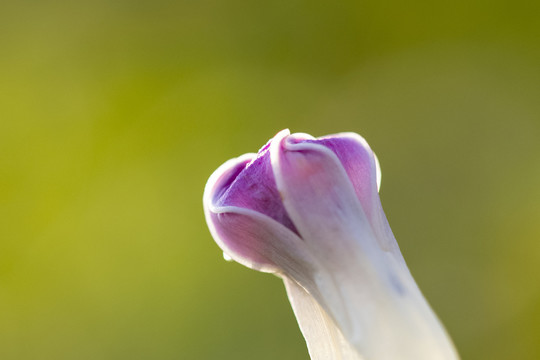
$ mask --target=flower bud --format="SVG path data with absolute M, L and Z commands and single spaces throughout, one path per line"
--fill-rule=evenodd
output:
M 277 274 L 284 280 L 289 298 L 313 359 L 400 359 L 421 360 L 458 359 L 457 353 L 442 326 L 422 295 L 408 269 L 383 212 L 379 197 L 380 171 L 377 158 L 363 138 L 354 133 L 344 133 L 316 139 L 306 134 L 291 134 L 286 130 L 279 133 L 256 154 L 246 154 L 223 164 L 210 178 L 206 186 L 203 201 L 207 223 L 216 242 L 230 258 L 253 269 Z

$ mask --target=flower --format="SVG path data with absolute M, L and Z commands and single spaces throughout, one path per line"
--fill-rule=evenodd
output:
M 344 133 L 318 138 L 305 134 L 291 134 L 283 129 L 256 154 L 250 153 L 228 161 L 216 170 L 206 185 L 203 201 L 207 223 L 215 240 L 227 256 L 252 269 L 276 274 L 284 280 L 288 295 L 312 359 L 428 360 L 457 359 L 458 355 L 444 329 L 418 288 L 408 269 L 383 212 L 379 197 L 380 171 L 376 156 L 362 137 L 353 133 Z

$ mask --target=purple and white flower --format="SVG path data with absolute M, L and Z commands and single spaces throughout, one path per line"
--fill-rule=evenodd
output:
M 421 360 L 458 359 L 457 352 L 441 324 L 421 293 L 409 271 L 386 219 L 379 199 L 380 171 L 376 156 L 362 137 L 353 133 L 344 133 L 318 138 L 305 134 L 291 134 L 286 130 L 279 133 L 256 154 L 250 153 L 228 161 L 216 170 L 207 183 L 203 200 L 206 219 L 214 239 L 228 257 L 252 269 L 276 274 L 284 280 L 288 296 L 307 344 L 312 359 Z

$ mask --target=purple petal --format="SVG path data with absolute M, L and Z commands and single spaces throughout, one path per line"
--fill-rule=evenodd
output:
M 244 197 L 240 189 L 236 190 L 235 186 L 242 185 L 249 176 L 245 176 L 244 171 L 251 168 L 261 170 L 265 167 L 253 167 L 257 160 L 262 159 L 263 155 L 257 158 L 255 154 L 247 154 L 236 159 L 230 160 L 217 169 L 208 181 L 203 198 L 203 203 L 207 222 L 214 239 L 226 254 L 236 261 L 251 268 L 266 272 L 288 273 L 297 280 L 310 282 L 305 277 L 312 272 L 311 268 L 314 262 L 303 248 L 302 240 L 291 230 L 269 216 L 256 211 L 257 207 L 250 208 L 249 191 Z M 255 186 L 250 189 L 261 189 Z M 247 206 L 240 208 L 241 203 Z
M 270 155 L 268 150 L 272 140 L 270 140 L 249 163 L 245 163 L 240 170 L 241 165 L 231 173 L 231 179 L 223 184 L 222 190 L 216 194 L 213 202 L 215 206 L 235 206 L 255 211 L 270 217 L 294 232 L 297 232 L 295 227 L 285 209 L 282 202 L 278 191 L 270 162 Z
M 278 189 L 280 193 L 286 210 L 296 227 L 300 235 L 304 240 L 312 242 L 317 252 L 336 257 L 343 256 L 347 257 L 351 254 L 358 251 L 358 246 L 363 247 L 366 254 L 372 252 L 367 248 L 373 248 L 376 244 L 369 243 L 374 237 L 371 232 L 371 228 L 360 203 L 356 196 L 355 190 L 345 170 L 336 154 L 327 147 L 315 141 L 298 140 L 295 135 L 289 136 L 285 133 L 280 133 L 275 137 L 270 149 L 272 166 Z
M 207 213 L 207 221 L 212 224 L 211 231 L 216 241 L 223 251 L 236 261 L 246 266 L 259 271 L 275 273 L 285 273 L 298 281 L 310 282 L 308 275 L 313 272 L 314 261 L 304 249 L 303 241 L 291 231 L 267 216 L 246 209 L 231 207 L 215 208 Z
M 377 158 L 363 137 L 355 133 L 341 133 L 323 137 L 316 140 L 316 143 L 326 146 L 334 152 L 343 166 L 355 190 L 356 195 L 359 200 L 380 245 L 384 250 L 392 252 L 398 261 L 404 263 L 401 253 L 388 223 L 381 204 L 378 189 L 380 185 L 380 170 Z
M 343 133 L 320 138 L 315 141 L 311 141 L 325 146 L 332 150 L 337 156 L 345 170 L 355 190 L 355 192 L 366 214 L 371 215 L 373 211 L 374 198 L 378 197 L 377 184 L 377 168 L 374 154 L 365 140 L 357 134 L 349 133 Z

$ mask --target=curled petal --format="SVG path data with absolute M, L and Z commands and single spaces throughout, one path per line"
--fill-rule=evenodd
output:
M 406 268 L 404 261 L 396 241 L 386 219 L 379 197 L 378 192 L 380 188 L 381 174 L 380 166 L 377 157 L 363 137 L 355 133 L 341 133 L 333 135 L 326 136 L 316 140 L 316 143 L 323 145 L 332 150 L 338 158 L 354 188 L 357 197 L 360 202 L 375 235 L 382 249 L 391 252 L 402 265 Z
M 231 205 L 223 205 L 223 198 L 241 172 L 256 158 L 256 154 L 247 154 L 235 159 L 231 160 L 220 167 L 211 177 L 206 186 L 203 201 L 206 219 L 210 230 L 216 242 L 227 255 L 234 260 L 248 267 L 264 272 L 279 273 L 286 273 L 300 281 L 311 283 L 312 281 L 307 275 L 313 273 L 314 260 L 308 252 L 304 250 L 303 241 L 290 229 L 268 216 L 250 208 Z
M 240 208 L 249 209 L 259 213 L 264 214 L 290 229 L 296 231 L 295 227 L 288 216 L 281 201 L 276 185 L 270 162 L 270 157 L 268 151 L 269 144 L 261 149 L 258 154 L 246 154 L 234 162 L 225 165 L 224 169 L 218 169 L 218 173 L 221 171 L 228 176 L 226 181 L 216 181 L 215 184 L 219 184 L 219 191 L 208 190 L 214 194 L 212 201 L 212 206 L 235 206 Z
M 380 168 L 378 168 L 376 159 L 374 154 L 364 138 L 357 134 L 353 133 L 342 133 L 334 135 L 326 136 L 316 140 L 316 144 L 323 145 L 334 152 L 352 184 L 358 199 L 361 203 L 364 211 L 369 217 L 374 212 L 373 205 L 375 200 L 380 182 Z
M 302 284 L 338 326 L 349 343 L 368 358 L 381 359 L 452 359 L 454 354 L 438 321 L 423 298 L 409 272 L 404 270 L 405 266 L 393 237 L 384 237 L 373 228 L 380 225 L 378 216 L 385 218 L 379 204 L 377 190 L 376 163 L 371 151 L 365 151 L 364 158 L 356 159 L 365 167 L 360 177 L 356 179 L 357 192 L 350 177 L 336 152 L 340 152 L 339 146 L 329 147 L 320 142 L 300 141 L 286 133 L 279 133 L 270 145 L 271 161 L 277 186 L 285 208 L 306 246 L 317 260 L 319 270 L 315 275 L 315 289 Z M 364 204 L 372 214 L 371 219 L 364 210 Z
M 366 325 L 354 320 L 362 314 L 355 310 L 356 305 L 347 300 L 343 293 L 356 290 L 344 289 L 349 284 L 354 283 L 363 285 L 365 293 L 355 295 L 359 301 L 371 298 L 382 292 L 381 283 L 388 282 L 383 271 L 383 279 L 377 270 L 383 265 L 376 262 L 380 257 L 375 238 L 350 180 L 334 152 L 323 145 L 307 142 L 298 142 L 288 137 L 286 133 L 279 133 L 270 146 L 271 159 L 277 186 L 282 198 L 285 208 L 306 245 L 318 260 L 320 270 L 316 278 L 316 288 L 305 287 L 337 323 L 347 337 L 365 338 Z M 351 265 L 357 270 L 358 279 L 351 279 Z
M 294 136 L 287 136 L 287 132 L 280 132 L 274 139 L 270 147 L 270 154 L 272 167 L 277 187 L 286 211 L 297 229 L 299 234 L 315 252 L 323 253 L 324 257 L 337 256 L 334 260 L 355 251 L 359 246 L 368 251 L 377 244 L 369 244 L 372 237 L 370 227 L 360 203 L 356 197 L 354 188 L 338 158 L 331 150 L 323 145 L 311 142 L 299 142 Z

